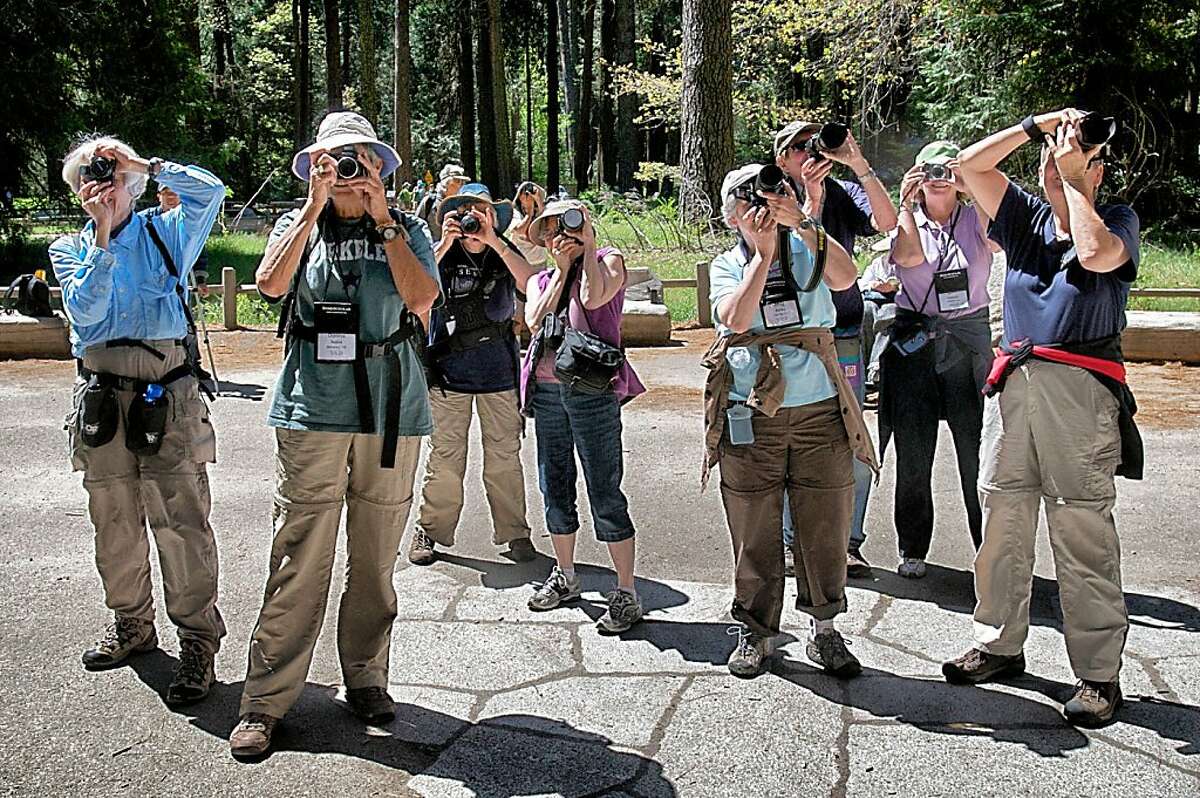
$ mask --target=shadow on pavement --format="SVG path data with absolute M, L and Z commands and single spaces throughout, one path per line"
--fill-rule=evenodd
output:
M 250 768 L 286 753 L 336 754 L 360 759 L 409 773 L 460 783 L 471 794 L 496 798 L 512 795 L 610 793 L 638 782 L 638 790 L 655 796 L 676 796 L 675 787 L 664 777 L 659 762 L 628 750 L 614 750 L 612 740 L 555 719 L 532 715 L 510 714 L 475 722 L 409 703 L 396 703 L 396 719 L 386 726 L 368 727 L 351 714 L 333 687 L 309 683 L 274 735 L 272 750 L 263 760 L 245 765 Z M 237 723 L 243 681 L 231 683 L 217 682 L 207 701 L 175 711 L 190 718 L 190 724 L 224 741 Z M 133 672 L 161 696 L 165 693 L 177 660 L 160 650 L 130 660 Z
M 852 579 L 848 585 L 906 600 L 930 602 L 945 610 L 967 614 L 973 613 L 975 601 L 972 572 L 928 564 L 926 578 L 919 580 L 906 579 L 882 568 L 875 568 L 871 579 Z M 1200 632 L 1200 608 L 1173 599 L 1126 591 L 1125 598 L 1131 624 L 1176 631 Z M 1061 630 L 1061 611 L 1056 580 L 1034 576 L 1030 607 L 1031 623 Z
M 266 387 L 261 385 L 235 382 L 222 380 L 219 384 L 220 390 L 217 398 L 228 398 L 245 399 L 256 402 L 261 401 L 266 393 Z

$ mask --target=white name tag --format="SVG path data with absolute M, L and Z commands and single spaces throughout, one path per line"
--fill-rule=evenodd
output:
M 765 328 L 774 328 L 798 324 L 802 321 L 798 301 L 794 299 L 764 303 L 762 309 Z
M 355 360 L 356 350 L 356 335 L 352 333 L 318 333 L 317 338 L 317 347 L 316 360 L 323 361 L 347 362 Z

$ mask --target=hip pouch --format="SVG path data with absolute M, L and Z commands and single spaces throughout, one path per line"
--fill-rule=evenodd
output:
M 113 383 L 102 374 L 92 374 L 89 378 L 81 399 L 78 415 L 78 430 L 80 438 L 86 446 L 94 448 L 102 447 L 111 441 L 115 435 L 119 419 L 119 406 Z
M 170 410 L 169 396 L 161 385 L 151 383 L 135 392 L 128 409 L 125 446 L 130 452 L 140 455 L 156 455 L 161 447 Z
M 555 357 L 554 374 L 561 382 L 582 393 L 594 395 L 606 393 L 611 390 L 618 371 L 625 360 L 624 352 L 591 334 L 567 327 Z

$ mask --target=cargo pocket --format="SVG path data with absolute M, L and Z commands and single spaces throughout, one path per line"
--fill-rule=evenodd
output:
M 182 443 L 185 458 L 191 462 L 202 463 L 216 463 L 216 440 L 208 409 L 193 382 L 187 391 L 172 394 L 173 414 L 174 424 L 178 427 L 179 439 Z
M 84 380 L 76 380 L 73 387 L 72 406 L 65 418 L 63 428 L 67 433 L 67 444 L 68 454 L 73 471 L 84 471 L 86 467 L 86 462 L 83 455 L 83 445 L 79 433 L 79 415 L 83 393 L 87 384 Z

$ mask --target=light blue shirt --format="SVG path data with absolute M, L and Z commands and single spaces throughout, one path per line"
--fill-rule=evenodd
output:
M 49 246 L 49 257 L 62 292 L 63 307 L 70 324 L 70 336 L 74 356 L 82 357 L 87 347 L 113 339 L 180 339 L 187 333 L 186 319 L 176 291 L 177 278 L 171 276 L 158 250 L 144 227 L 152 222 L 133 212 L 126 223 L 112 233 L 107 250 L 95 245 L 94 223 L 89 221 L 79 234 L 62 236 Z M 225 187 L 217 177 L 202 168 L 165 162 L 155 180 L 178 193 L 182 205 L 155 218 L 154 224 L 175 262 L 186 295 L 187 278 L 208 237 L 225 195 Z
M 797 407 L 832 398 L 836 395 L 836 389 L 819 358 L 813 354 L 791 346 L 777 345 L 786 386 L 782 407 Z M 739 241 L 732 249 L 717 256 L 710 266 L 710 301 L 716 313 L 721 301 L 733 293 L 741 282 L 748 263 L 747 254 Z M 734 377 L 729 399 L 733 401 L 745 401 L 755 384 L 761 357 L 759 346 L 731 347 L 726 356 Z M 822 279 L 814 291 L 798 294 L 802 321 L 794 327 L 832 329 L 836 322 L 836 311 L 830 290 Z M 806 286 L 814 268 L 814 260 L 807 246 L 797 234 L 791 233 L 792 271 L 797 285 Z M 766 332 L 760 307 L 750 333 Z M 717 333 L 726 336 L 733 334 L 717 317 Z

